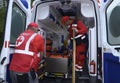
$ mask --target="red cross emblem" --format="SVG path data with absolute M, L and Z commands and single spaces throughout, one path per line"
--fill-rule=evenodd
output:
M 20 36 L 17 38 L 16 45 L 17 46 L 21 45 L 24 40 L 24 36 Z

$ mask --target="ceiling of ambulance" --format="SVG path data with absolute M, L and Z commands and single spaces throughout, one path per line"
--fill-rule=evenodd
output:
M 64 16 L 65 15 L 71 16 L 75 16 L 76 14 L 76 10 L 78 3 L 77 5 L 78 1 L 76 3 L 74 0 L 74 2 L 70 0 L 59 0 L 61 1 L 57 0 L 55 0 L 56 1 L 55 2 L 51 4 L 51 3 L 50 3 L 51 5 L 52 6 L 59 11 L 60 14 Z M 53 0 L 49 0 L 51 2 L 51 1 L 55 1 Z M 47 1 L 47 0 L 43 0 L 43 1 Z M 58 1 L 60 2 L 58 4 Z M 80 6 L 80 3 L 79 4 Z
M 58 5 L 60 6 L 56 5 L 53 6 L 55 7 L 56 6 L 56 8 L 62 16 L 66 15 L 71 16 L 76 16 L 77 11 L 78 12 L 77 8 L 79 7 L 80 9 L 80 3 L 76 2 L 72 2 L 68 1 L 64 2 L 61 1 L 61 4 Z
M 81 11 L 81 7 L 83 7 L 83 3 L 87 5 L 90 4 L 91 7 L 91 3 L 86 0 L 84 1 L 85 0 L 76 1 L 72 1 L 66 0 L 66 2 L 62 2 L 63 0 L 60 1 L 57 1 L 46 3 L 41 6 L 38 7 L 41 9 L 43 9 L 40 7 L 44 7 L 43 6 L 48 9 L 49 13 L 48 11 L 48 15 L 47 13 L 42 13 L 44 14 L 39 15 L 39 19 L 41 24 L 42 25 L 46 28 L 43 29 L 48 32 L 49 31 L 56 32 L 57 30 L 57 34 L 59 31 L 61 34 L 61 29 L 64 29 L 65 30 L 64 26 L 61 25 L 60 21 L 61 17 L 66 15 L 72 17 L 70 18 L 75 18 L 76 20 L 78 19 L 82 19 L 80 20 L 84 21 L 85 25 L 89 27 L 93 27 L 94 26 L 94 22 L 92 21 L 94 21 L 93 16 L 87 16 L 89 17 L 83 15 L 83 11 L 82 9 Z M 87 11 L 88 11 L 88 9 L 85 5 L 84 7 L 85 9 L 83 10 Z M 44 6 L 49 5 L 49 8 L 48 8 Z M 41 10 L 43 11 L 46 9 Z M 46 19 L 47 14 L 48 16 Z M 40 12 L 39 10 L 38 12 Z M 48 26 L 50 27 L 47 27 Z
M 76 6 L 68 4 L 64 5 L 60 6 L 62 7 L 57 7 L 57 9 L 61 14 L 63 17 L 64 15 L 75 16 L 76 14 Z

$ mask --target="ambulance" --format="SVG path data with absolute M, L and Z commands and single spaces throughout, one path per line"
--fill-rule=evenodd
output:
M 11 83 L 11 81 L 8 68 L 14 52 L 15 43 L 16 39 L 19 35 L 21 33 L 25 30 L 27 26 L 30 22 L 34 22 L 38 23 L 39 26 L 41 30 L 40 30 L 39 34 L 43 35 L 45 42 L 45 47 L 44 58 L 40 63 L 40 65 L 37 72 L 40 80 L 47 77 L 52 78 L 60 78 L 69 80 L 69 83 L 81 83 L 79 82 L 86 83 L 120 83 L 120 78 L 119 80 L 120 74 L 120 59 L 119 61 L 120 55 L 120 28 L 119 30 L 120 25 L 119 20 L 120 22 L 120 1 L 118 0 L 100 0 L 100 1 L 99 5 L 97 0 L 34 0 L 31 7 L 31 0 L 9 0 L 8 3 L 6 18 L 4 30 L 4 39 L 2 43 L 2 48 L 0 54 L 0 83 Z M 66 45 L 69 43 L 64 41 L 66 41 L 68 36 L 68 32 L 66 27 L 62 25 L 61 21 L 62 17 L 67 15 L 77 20 L 78 19 L 80 19 L 86 26 L 88 30 L 88 49 L 86 53 L 86 55 L 85 72 L 80 76 L 82 77 L 73 76 L 71 72 L 76 70 L 71 69 L 74 65 L 73 64 L 73 57 L 69 52 L 65 53 L 60 52 L 62 45 Z M 78 81 L 73 81 L 73 80 L 77 80 Z

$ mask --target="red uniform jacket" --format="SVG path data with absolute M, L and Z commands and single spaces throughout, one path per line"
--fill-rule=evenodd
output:
M 79 34 L 83 34 L 87 33 L 87 29 L 85 25 L 79 20 L 78 19 L 76 28 L 78 29 L 78 34 L 77 32 L 76 36 Z M 72 25 L 73 24 L 70 25 L 68 30 L 70 35 L 69 38 L 73 37 L 73 31 L 72 27 L 73 29 Z
M 17 39 L 15 49 L 15 54 L 14 52 L 13 56 L 10 66 L 10 70 L 12 70 L 18 72 L 29 72 L 29 71 L 32 66 L 35 70 L 36 72 L 37 70 L 37 68 L 40 61 L 40 56 L 37 54 L 40 52 L 44 52 L 44 41 L 43 37 L 38 34 L 33 32 L 29 30 L 27 30 L 21 34 Z

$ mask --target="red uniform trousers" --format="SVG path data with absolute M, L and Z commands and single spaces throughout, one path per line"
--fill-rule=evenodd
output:
M 85 56 L 86 48 L 86 44 L 85 43 L 81 43 L 81 44 L 76 46 L 76 69 L 80 70 L 81 68 L 79 67 L 83 67 L 83 66 L 85 62 Z

